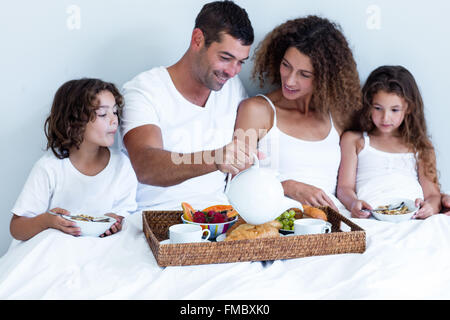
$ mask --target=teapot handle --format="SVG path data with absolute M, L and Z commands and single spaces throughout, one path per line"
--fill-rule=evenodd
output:
M 232 176 L 232 174 L 228 172 L 227 177 L 226 185 L 224 193 L 227 194 L 227 193 L 229 189 Z M 254 168 L 259 168 L 259 160 L 256 154 L 254 153 L 252 154 L 253 158 L 253 166 L 252 164 L 251 168 L 256 167 Z
M 227 174 L 227 179 L 224 193 L 227 194 L 230 187 L 230 185 L 232 174 L 230 173 Z
M 253 158 L 253 163 L 252 167 L 258 168 L 260 167 L 259 160 L 257 156 L 258 155 L 254 153 L 252 154 Z

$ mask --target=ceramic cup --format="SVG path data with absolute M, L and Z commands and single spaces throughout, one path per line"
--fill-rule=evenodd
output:
M 210 236 L 210 231 L 207 229 L 202 230 L 201 226 L 189 224 L 177 224 L 169 227 L 169 234 L 170 242 L 174 244 L 185 243 L 197 242 L 201 242 L 203 234 L 207 233 L 205 240 L 207 240 Z
M 330 233 L 331 231 L 331 225 L 330 223 L 320 219 L 306 218 L 308 219 L 299 219 L 294 221 L 294 235 L 300 235 L 317 234 Z

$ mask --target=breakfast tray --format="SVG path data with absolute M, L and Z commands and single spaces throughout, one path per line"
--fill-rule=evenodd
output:
M 159 244 L 163 240 L 168 239 L 168 228 L 174 224 L 182 223 L 181 216 L 183 211 L 146 211 L 142 212 L 143 220 L 143 230 L 148 243 L 160 267 L 224 263 L 247 261 L 260 261 L 297 258 L 303 257 L 349 253 L 363 253 L 366 248 L 366 235 L 363 229 L 329 207 L 320 207 L 327 215 L 328 220 L 332 225 L 332 233 L 295 236 L 283 236 L 272 238 L 216 242 L 215 241 L 207 242 L 176 244 Z M 236 223 L 243 223 L 241 217 Z M 346 232 L 342 231 L 343 227 L 348 228 Z

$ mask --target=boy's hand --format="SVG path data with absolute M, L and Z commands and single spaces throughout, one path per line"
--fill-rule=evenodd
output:
M 104 215 L 107 216 L 109 216 L 117 220 L 111 227 L 111 228 L 101 235 L 99 236 L 102 237 L 103 237 L 111 235 L 120 231 L 121 231 L 122 227 L 122 222 L 124 218 L 123 216 L 117 215 L 113 213 L 108 213 Z
M 356 200 L 352 203 L 351 208 L 351 216 L 354 218 L 369 218 L 371 215 L 372 214 L 368 211 L 362 211 L 363 209 L 368 210 L 372 210 L 372 208 L 369 204 L 362 200 Z
M 56 229 L 68 234 L 75 236 L 80 236 L 81 234 L 81 229 L 77 226 L 75 222 L 71 221 L 68 220 L 62 217 L 51 214 L 47 212 L 44 214 L 48 216 L 46 218 L 48 227 Z M 60 208 L 54 208 L 50 210 L 52 211 L 61 214 L 66 215 L 70 215 L 70 211 Z

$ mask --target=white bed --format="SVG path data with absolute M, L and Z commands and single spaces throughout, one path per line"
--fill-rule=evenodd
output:
M 396 224 L 371 220 L 351 220 L 366 230 L 367 248 L 365 253 L 322 256 L 264 262 L 249 262 L 161 268 L 157 264 L 143 234 L 140 214 L 135 214 L 126 221 L 121 232 L 107 238 L 73 237 L 54 230 L 48 230 L 25 242 L 21 242 L 11 248 L 0 260 L 0 299 L 232 299 L 393 299 L 450 299 L 450 217 L 440 214 L 423 221 L 413 220 Z

